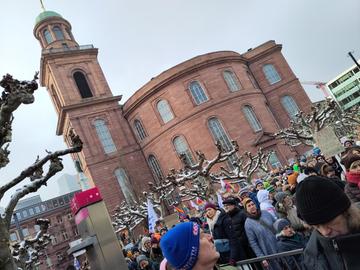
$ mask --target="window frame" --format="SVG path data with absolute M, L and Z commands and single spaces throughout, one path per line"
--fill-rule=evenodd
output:
M 257 133 L 262 131 L 263 129 L 262 125 L 255 112 L 255 111 L 251 105 L 244 105 L 242 109 L 242 111 L 248 123 L 253 131 L 253 132 Z
M 61 27 L 57 25 L 56 25 L 52 27 L 52 30 L 54 34 L 55 38 L 55 40 L 65 40 L 65 37 Z M 55 29 L 59 29 L 57 30 L 55 32 Z M 60 33 L 60 36 L 57 35 Z
M 262 70 L 267 80 L 270 85 L 273 85 L 281 81 L 282 79 L 278 71 L 273 64 L 269 63 L 268 63 L 264 65 L 263 64 Z
M 209 97 L 206 92 L 204 87 L 202 85 L 198 80 L 194 80 L 190 82 L 188 88 L 189 91 L 193 101 L 196 106 L 200 105 L 209 101 Z M 193 89 L 192 87 L 193 85 L 197 85 L 198 87 L 197 89 Z M 196 92 L 196 90 L 201 91 L 200 93 L 198 92 Z
M 232 70 L 227 69 L 222 72 L 222 74 L 223 78 L 226 84 L 229 91 L 232 92 L 236 92 L 241 90 L 242 88 L 239 80 L 236 75 Z
M 137 137 L 139 141 L 142 141 L 148 136 L 146 131 L 143 125 L 141 120 L 137 119 L 136 118 L 133 122 L 133 127 L 135 131 Z
M 166 99 L 161 99 L 156 102 L 156 109 L 161 119 L 163 124 L 165 124 L 169 122 L 175 118 L 172 108 L 169 103 Z
M 82 99 L 90 98 L 94 97 L 92 89 L 92 87 L 91 87 L 87 76 L 86 73 L 81 70 L 74 70 L 72 73 L 72 77 L 77 88 L 79 94 Z M 80 85 L 82 78 L 84 83 L 84 87 L 86 88 L 81 88 Z M 79 76 L 77 80 L 76 78 L 77 74 L 81 74 L 82 75 L 81 79 Z
M 93 120 L 93 125 L 95 129 L 98 138 L 102 146 L 102 148 L 105 154 L 112 154 L 117 152 L 117 148 L 112 137 L 111 133 L 109 127 L 108 129 L 107 121 L 101 118 L 98 118 Z M 101 123 L 101 126 L 100 124 L 96 123 Z
M 296 114 L 300 112 L 300 109 L 297 103 L 294 98 L 290 95 L 286 94 L 287 95 L 283 95 L 280 99 L 280 102 L 282 106 L 286 112 L 289 118 L 292 120 L 296 118 Z M 292 108 L 296 108 L 297 109 L 296 113 L 295 110 Z M 295 112 L 293 115 L 292 112 Z
M 51 31 L 48 31 L 50 30 L 46 28 L 42 31 L 44 39 L 46 43 L 46 44 L 50 44 L 55 41 L 54 40 L 54 39 L 51 33 Z
M 181 158 L 181 155 L 185 153 L 185 157 L 188 163 L 192 165 L 195 164 L 195 160 L 193 156 L 192 152 L 186 139 L 185 136 L 181 135 L 177 135 L 172 139 L 172 143 L 175 151 L 178 157 Z M 176 143 L 178 142 L 182 142 L 180 144 Z M 180 149 L 179 146 L 183 148 L 184 149 Z M 179 141 L 180 140 L 182 141 Z
M 125 201 L 129 204 L 137 203 L 136 202 L 136 197 L 131 185 L 129 177 L 124 168 L 120 167 L 119 167 L 115 169 L 113 174 L 115 177 L 118 183 L 120 190 L 123 194 Z M 118 177 L 117 171 L 118 173 L 118 171 L 123 173 L 124 174 L 119 174 L 119 176 L 123 175 L 125 176 L 124 178 L 120 177 Z M 122 185 L 121 182 L 125 183 L 124 184 L 124 187 L 130 191 L 128 192 L 124 192 L 127 190 L 124 190 Z M 121 178 L 125 181 L 119 181 L 122 179 L 119 179 Z
M 147 159 L 148 164 L 150 168 L 156 182 L 159 183 L 160 183 L 161 180 L 164 179 L 164 175 L 161 168 L 160 164 L 158 160 L 154 154 L 150 154 Z

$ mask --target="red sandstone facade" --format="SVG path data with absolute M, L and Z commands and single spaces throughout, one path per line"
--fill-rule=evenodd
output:
M 165 175 L 170 168 L 179 168 L 181 164 L 179 157 L 179 152 L 186 152 L 189 157 L 195 160 L 195 150 L 202 150 L 209 158 L 217 153 L 213 142 L 220 136 L 225 147 L 230 140 L 237 140 L 241 151 L 255 152 L 258 147 L 275 150 L 277 158 L 283 164 L 298 154 L 267 136 L 288 125 L 293 110 L 309 111 L 311 103 L 281 52 L 281 46 L 273 41 L 269 41 L 243 54 L 229 51 L 214 52 L 199 56 L 184 62 L 158 75 L 140 89 L 122 105 L 118 106 L 121 96 L 113 97 L 97 59 L 98 50 L 90 46 L 79 46 L 71 33 L 71 25 L 58 14 L 45 14 L 34 28 L 34 35 L 40 42 L 43 49 L 41 61 L 41 85 L 46 86 L 59 116 L 57 134 L 63 135 L 66 141 L 71 127 L 84 140 L 84 149 L 82 153 L 73 157 L 81 162 L 84 172 L 99 188 L 110 211 L 124 199 L 131 200 L 133 191 L 138 196 L 146 187 L 148 181 L 156 181 L 160 174 Z M 58 29 L 64 32 L 61 36 Z

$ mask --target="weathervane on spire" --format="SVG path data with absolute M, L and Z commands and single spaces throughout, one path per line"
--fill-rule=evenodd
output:
M 41 7 L 42 11 L 45 11 L 45 8 L 42 0 L 40 0 Z

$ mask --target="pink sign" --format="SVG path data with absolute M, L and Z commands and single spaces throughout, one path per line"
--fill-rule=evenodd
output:
M 87 208 L 84 208 L 80 210 L 75 216 L 75 221 L 76 225 L 80 224 L 82 221 L 88 217 L 89 217 L 89 212 Z

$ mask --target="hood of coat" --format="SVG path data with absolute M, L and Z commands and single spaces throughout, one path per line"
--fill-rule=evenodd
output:
M 259 190 L 257 194 L 257 198 L 260 204 L 261 203 L 270 202 L 270 203 L 272 202 L 269 198 L 269 191 L 265 190 Z

